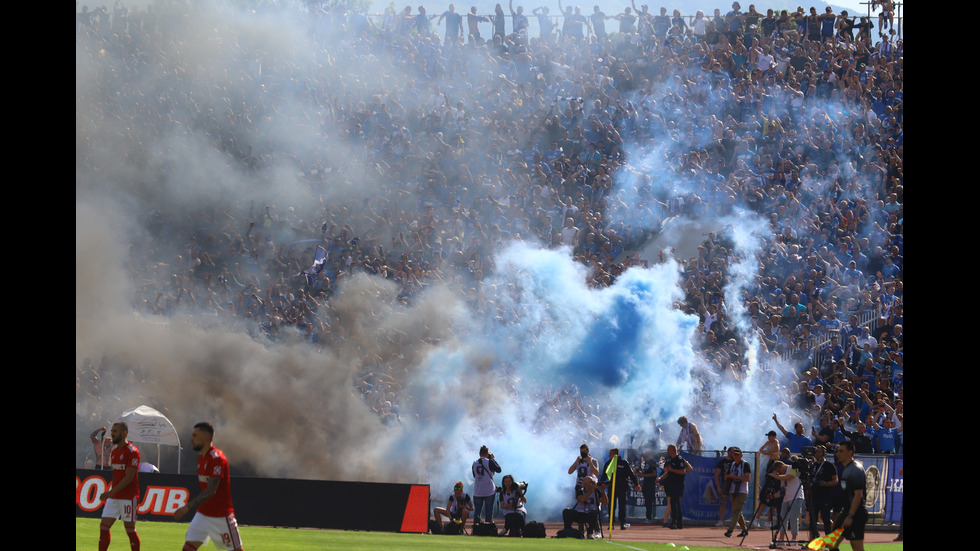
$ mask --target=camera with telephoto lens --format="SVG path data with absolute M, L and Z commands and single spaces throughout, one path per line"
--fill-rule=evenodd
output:
M 765 506 L 776 507 L 782 502 L 781 489 L 781 481 L 771 476 L 766 476 L 763 485 L 759 492 L 760 500 Z
M 793 456 L 790 464 L 792 468 L 798 472 L 799 479 L 805 484 L 810 483 L 813 475 L 815 463 L 815 448 L 812 446 L 804 446 L 801 450 L 801 456 Z
M 528 484 L 525 480 L 520 482 L 514 482 L 512 486 L 519 491 L 521 495 L 526 495 L 527 491 Z M 504 490 L 502 486 L 498 486 L 495 490 L 497 493 L 502 494 Z

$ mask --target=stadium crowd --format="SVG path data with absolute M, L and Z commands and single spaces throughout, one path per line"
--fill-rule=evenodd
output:
M 316 70 L 272 58 L 229 90 L 227 109 L 193 109 L 202 90 L 219 90 L 227 84 L 176 54 L 190 45 L 195 3 L 156 1 L 141 9 L 122 5 L 76 11 L 76 53 L 126 87 L 96 99 L 106 112 L 162 133 L 177 121 L 206 136 L 238 174 L 273 186 L 283 172 L 267 169 L 291 163 L 310 195 L 343 188 L 342 198 L 319 204 L 255 203 L 236 198 L 191 212 L 147 211 L 148 242 L 134 243 L 128 267 L 136 284 L 135 309 L 149 316 L 206 315 L 266 343 L 304 343 L 323 350 L 345 346 L 347 328 L 339 322 L 331 299 L 354 273 L 369 274 L 397 285 L 395 302 L 407 307 L 435 281 L 463 295 L 475 316 L 499 324 L 522 313 L 500 311 L 486 285 L 498 252 L 513 239 L 569 250 L 588 270 L 588 286 L 603 288 L 640 263 L 638 250 L 676 216 L 711 220 L 750 211 L 767 222 L 764 238 L 750 247 L 736 240 L 731 226 L 716 228 L 690 258 L 681 258 L 682 309 L 702 319 L 696 348 L 705 361 L 703 399 L 689 416 L 704 428 L 716 417 L 710 395 L 713 384 L 744 379 L 750 355 L 757 354 L 774 392 L 816 419 L 829 412 L 843 430 L 901 425 L 903 394 L 903 42 L 887 22 L 838 14 L 745 12 L 672 18 L 632 6 L 617 15 L 585 17 L 570 6 L 558 18 L 535 6 L 539 33 L 533 33 L 522 7 L 487 15 L 427 12 L 422 6 L 371 18 L 360 12 L 305 12 Z M 404 360 L 397 352 L 400 335 L 389 333 L 365 358 L 357 386 L 380 417 L 397 424 Z M 281 97 L 295 98 L 308 126 L 323 129 L 325 146 L 296 151 L 255 146 L 259 122 L 278 115 Z M 540 397 L 538 427 L 572 417 L 599 442 L 604 437 L 598 413 L 568 384 Z M 77 366 L 79 391 L 103 396 L 106 384 L 97 359 Z M 155 70 L 173 74 L 171 86 L 141 88 Z M 733 270 L 753 266 L 749 284 L 732 290 Z M 243 40 L 234 59 L 245 68 L 256 54 Z M 338 158 L 328 150 L 339 129 L 349 154 Z M 372 80 L 347 68 L 359 64 L 382 73 Z M 320 269 L 308 271 L 318 245 L 327 253 Z M 194 88 L 181 86 L 181 74 L 206 80 Z M 91 161 L 81 146 L 75 163 L 87 170 Z M 360 178 L 371 180 L 370 193 L 358 194 Z

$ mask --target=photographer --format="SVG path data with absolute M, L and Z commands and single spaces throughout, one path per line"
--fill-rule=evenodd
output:
M 500 494 L 500 508 L 504 515 L 505 522 L 503 531 L 500 535 L 507 535 L 511 537 L 521 537 L 525 526 L 526 512 L 525 505 L 527 501 L 525 495 L 526 483 L 515 483 L 513 476 L 509 474 L 502 478 L 502 486 L 499 490 Z
M 727 475 L 733 460 L 731 449 L 729 449 L 725 457 L 720 460 L 716 465 L 714 472 L 714 481 L 719 497 L 719 519 L 716 526 L 720 527 L 725 525 L 725 521 L 726 511 L 730 501 L 730 493 L 731 485 L 727 480 Z
M 767 434 L 767 442 L 760 448 L 759 453 L 761 457 L 767 458 L 765 466 L 765 473 L 771 472 L 774 467 L 775 462 L 781 458 L 782 451 L 779 444 L 776 431 L 770 430 Z M 768 508 L 768 525 L 764 524 L 760 517 L 755 520 L 754 527 L 771 527 L 773 520 L 773 513 L 775 509 L 763 500 L 763 508 L 758 512 L 763 514 Z M 789 453 L 787 448 L 785 448 L 786 456 L 788 458 Z
M 791 535 L 791 541 L 797 541 L 800 511 L 803 504 L 803 491 L 798 471 L 781 461 L 777 461 L 772 472 L 767 475 L 782 482 L 782 502 L 780 513 L 779 540 L 786 540 L 787 527 Z M 790 459 L 794 464 L 799 461 L 798 457 L 794 456 Z
M 465 525 L 470 513 L 473 509 L 473 504 L 469 495 L 463 492 L 463 482 L 457 481 L 454 486 L 454 493 L 450 496 L 445 508 L 437 507 L 433 510 L 435 519 L 438 524 L 441 532 L 443 522 L 441 517 L 446 517 L 453 521 L 459 521 L 460 525 Z
M 823 521 L 825 535 L 832 531 L 832 523 L 831 508 L 834 489 L 838 483 L 837 471 L 834 465 L 825 460 L 826 448 L 821 445 L 816 445 L 814 452 L 814 464 L 812 468 L 812 505 L 810 513 L 812 531 L 814 531 L 818 521 L 818 515 Z
M 576 493 L 582 488 L 584 479 L 591 475 L 598 477 L 600 473 L 597 459 L 591 456 L 588 445 L 583 443 L 580 448 L 580 455 L 576 457 L 572 464 L 568 470 L 568 474 L 575 473 L 577 477 L 575 488 Z
M 780 460 L 773 460 L 766 469 L 766 475 L 763 479 L 759 492 L 761 505 L 757 513 L 761 513 L 768 509 L 769 513 L 769 518 L 767 527 L 774 528 L 778 522 L 778 516 L 782 501 L 782 482 L 774 477 L 768 475 L 774 473 L 778 465 L 782 463 Z M 774 511 L 776 518 L 774 523 L 773 516 Z M 788 452 L 786 456 L 788 462 Z
M 728 529 L 725 533 L 726 537 L 730 537 L 737 525 L 742 529 L 738 536 L 743 539 L 748 533 L 748 527 L 745 521 L 742 510 L 748 495 L 748 486 L 751 476 L 751 470 L 748 462 L 744 461 L 742 452 L 739 447 L 732 447 L 729 451 L 732 461 L 728 465 L 728 470 L 723 476 L 723 483 L 728 487 L 732 502 L 732 520 Z
M 474 492 L 473 499 L 475 504 L 474 525 L 479 522 L 481 511 L 484 511 L 484 517 L 487 524 L 492 521 L 496 488 L 493 478 L 494 473 L 499 473 L 503 470 L 495 460 L 493 455 L 485 445 L 480 448 L 480 457 L 472 464 L 472 472 L 474 479 Z
M 597 485 L 597 476 L 589 475 L 584 479 L 582 488 L 576 491 L 576 503 L 573 508 L 565 508 L 562 515 L 565 530 L 572 530 L 572 524 L 585 523 L 587 528 L 587 538 L 601 538 L 601 532 L 599 524 L 599 511 L 601 505 L 608 505 L 609 501 L 606 495 Z

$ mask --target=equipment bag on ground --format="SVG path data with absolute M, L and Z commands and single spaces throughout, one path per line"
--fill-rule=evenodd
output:
M 525 525 L 524 532 L 524 538 L 546 538 L 546 529 L 544 524 L 536 521 L 531 521 Z
M 475 525 L 472 531 L 473 535 L 480 536 L 498 536 L 498 531 L 496 525 L 492 522 L 482 522 Z

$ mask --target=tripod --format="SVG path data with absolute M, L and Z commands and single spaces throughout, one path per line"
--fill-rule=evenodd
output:
M 777 527 L 781 525 L 780 507 L 782 500 L 781 498 L 764 497 L 760 500 L 760 504 L 753 513 L 752 517 L 747 523 L 748 528 L 745 530 L 745 534 L 740 541 L 739 546 L 743 545 L 748 533 L 756 519 L 765 507 L 772 507 L 777 513 L 777 523 L 773 525 L 772 540 L 770 547 L 772 549 L 778 548 L 776 544 Z
M 755 522 L 758 516 L 765 507 L 770 507 L 776 511 L 777 515 L 777 523 L 772 526 L 773 529 L 781 525 L 780 516 L 780 511 L 782 500 L 780 483 L 777 479 L 770 476 L 771 468 L 767 470 L 765 482 L 760 489 L 760 504 L 753 513 L 752 517 L 748 522 L 746 532 L 742 537 L 739 546 L 743 544 L 748 532 Z M 777 532 L 773 531 L 771 548 L 775 548 Z
M 797 490 L 788 508 L 784 508 L 780 503 L 778 529 L 774 530 L 772 543 L 770 545 L 770 549 L 782 549 L 778 544 L 780 543 L 777 538 L 779 533 L 788 534 L 792 521 L 799 522 L 800 511 L 796 506 L 805 504 L 808 508 L 808 516 L 813 507 L 812 496 L 812 487 L 810 482 L 804 482 L 803 485 L 802 499 L 800 496 L 801 492 Z M 786 540 L 785 544 L 789 546 L 801 546 L 806 544 L 808 540 Z M 819 536 L 813 534 L 811 525 L 811 540 Z M 784 518 L 784 509 L 786 513 Z
M 799 540 L 788 540 L 784 542 L 780 542 L 778 539 L 779 532 L 787 533 L 789 528 L 792 514 L 800 515 L 798 510 L 794 512 L 796 502 L 803 503 L 796 494 L 789 505 L 787 518 L 783 518 L 783 497 L 778 497 L 774 498 L 770 496 L 762 499 L 760 504 L 752 515 L 752 519 L 748 522 L 748 526 L 752 526 L 755 520 L 764 508 L 768 506 L 777 511 L 776 522 L 771 528 L 771 542 L 769 546 L 770 549 L 789 549 L 795 544 L 802 545 L 807 542 Z M 743 545 L 748 531 L 746 529 L 746 535 L 740 540 L 739 545 Z M 789 547 L 781 547 L 780 543 L 784 543 Z

